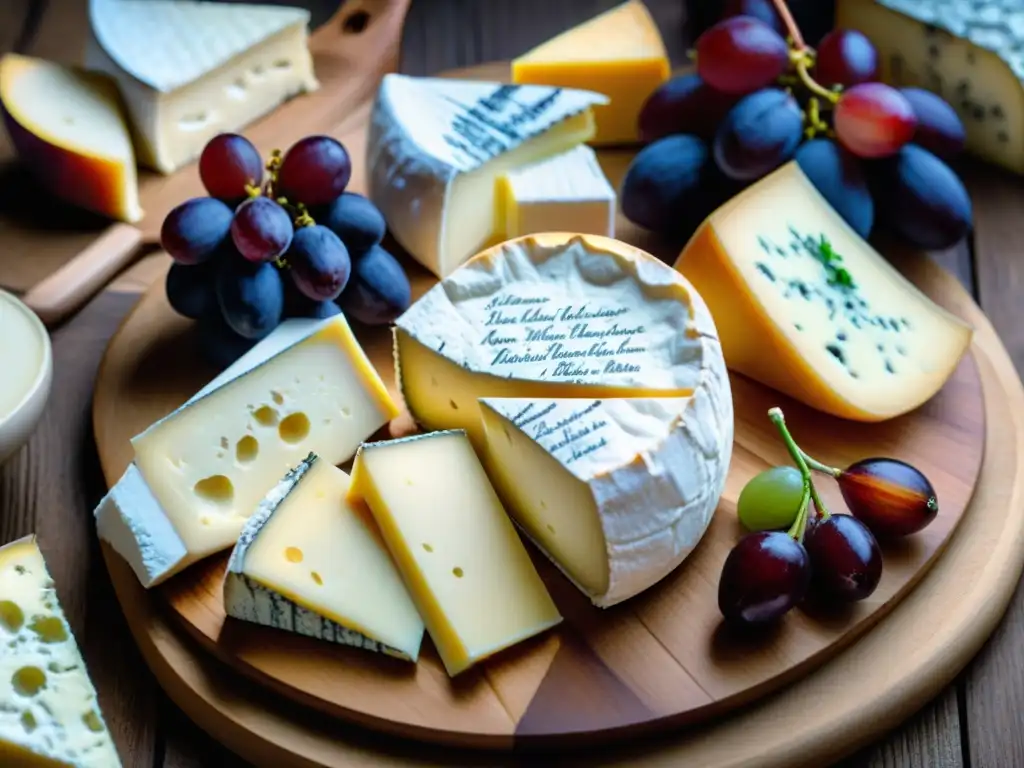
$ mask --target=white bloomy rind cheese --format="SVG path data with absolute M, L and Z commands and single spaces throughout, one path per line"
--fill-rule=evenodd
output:
M 42 555 L 33 536 L 0 547 L 0 765 L 11 768 L 26 767 L 120 768 L 121 763 L 99 707 L 96 690 L 89 678 L 84 661 L 59 604 L 56 592 Z
M 390 421 L 399 411 L 341 315 L 322 321 L 288 320 L 177 410 L 134 438 L 135 462 L 96 510 L 98 532 L 132 566 L 144 587 L 155 586 L 191 564 L 235 544 L 245 522 L 271 487 L 311 451 L 335 465 L 352 458 L 360 443 Z
M 224 604 L 228 616 L 330 642 L 369 650 L 416 662 L 425 628 L 369 513 L 359 511 L 345 500 L 351 483 L 343 471 L 311 454 L 272 488 L 247 523 L 230 558 L 224 584 Z
M 307 44 L 308 11 L 298 8 L 174 0 L 90 0 L 91 34 L 86 53 L 86 67 L 110 74 L 119 84 L 141 144 L 140 160 L 166 174 L 197 157 L 206 143 L 218 133 L 237 131 L 275 108 L 291 96 L 318 89 Z
M 383 78 L 374 107 L 369 131 L 367 162 L 371 200 L 381 209 L 395 238 L 410 254 L 434 274 L 442 278 L 491 241 L 496 233 L 495 187 L 498 177 L 507 171 L 568 150 L 594 136 L 592 106 L 609 102 L 606 96 L 590 92 L 542 86 L 524 86 L 390 75 Z

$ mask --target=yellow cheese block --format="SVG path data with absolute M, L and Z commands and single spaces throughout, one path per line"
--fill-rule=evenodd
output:
M 551 39 L 514 60 L 512 66 L 512 82 L 522 84 L 540 84 L 596 91 L 609 97 L 610 104 L 593 107 L 598 131 L 590 144 L 601 145 L 633 143 L 639 140 L 637 125 L 639 113 L 645 101 L 670 76 L 670 66 L 664 43 L 650 13 L 640 0 L 629 1 Z
M 545 631 L 562 620 L 464 432 L 446 430 L 415 437 L 362 445 L 356 456 L 348 499 L 367 502 L 449 675 L 454 676 L 499 651 Z
M 973 329 L 926 297 L 844 222 L 793 161 L 758 182 L 714 212 L 688 242 L 675 265 L 704 297 L 716 322 L 728 368 L 764 383 L 820 411 L 854 420 L 872 422 L 893 418 L 920 406 L 942 388 L 970 344 Z

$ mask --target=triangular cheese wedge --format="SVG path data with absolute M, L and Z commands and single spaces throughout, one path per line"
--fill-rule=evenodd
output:
M 64 67 L 48 61 L 8 53 L 0 61 L 0 108 L 13 143 L 20 157 L 40 183 L 52 194 L 75 205 L 111 218 L 129 222 L 139 221 L 143 214 L 139 204 L 135 158 L 130 135 L 115 84 L 103 76 Z
M 356 647 L 416 662 L 425 628 L 368 510 L 345 501 L 350 485 L 348 474 L 313 455 L 296 466 L 267 496 L 245 526 L 230 559 L 224 584 L 224 603 L 228 616 L 326 641 Z
M 597 132 L 591 143 L 597 145 L 631 143 L 638 140 L 637 120 L 644 102 L 670 75 L 670 66 L 664 43 L 651 15 L 640 0 L 629 1 L 553 38 L 514 60 L 512 66 L 513 82 L 552 85 L 598 91 L 610 97 L 610 104 L 594 108 Z
M 388 75 L 381 82 L 372 117 L 367 149 L 370 195 L 387 219 L 391 234 L 415 259 L 440 278 L 446 276 L 482 248 L 501 239 L 496 214 L 496 181 L 503 173 L 566 151 L 595 135 L 591 106 L 607 103 L 607 98 L 597 93 L 548 87 Z
M 716 210 L 693 236 L 675 265 L 696 286 L 714 314 L 728 367 L 764 383 L 820 411 L 859 421 L 878 421 L 904 414 L 930 399 L 950 377 L 971 342 L 972 328 L 930 300 L 857 234 L 827 202 L 794 162 L 783 166 Z
M 121 764 L 100 710 L 96 691 L 88 675 L 84 661 L 57 598 L 54 586 L 34 537 L 28 537 L 0 547 L 0 718 L 0 766 L 74 766 L 78 768 L 118 768 Z

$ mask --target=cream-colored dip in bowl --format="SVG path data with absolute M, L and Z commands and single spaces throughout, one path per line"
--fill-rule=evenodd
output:
M 42 415 L 52 384 L 52 350 L 48 332 L 38 317 L 13 295 L 0 289 L 0 464 L 26 442 Z

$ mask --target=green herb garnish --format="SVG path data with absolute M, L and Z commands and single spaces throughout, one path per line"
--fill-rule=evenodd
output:
M 825 268 L 828 284 L 849 290 L 857 287 L 849 271 L 842 265 L 843 257 L 835 251 L 832 245 L 823 233 L 817 242 L 811 237 L 804 238 L 804 246 L 810 254 L 820 261 Z

